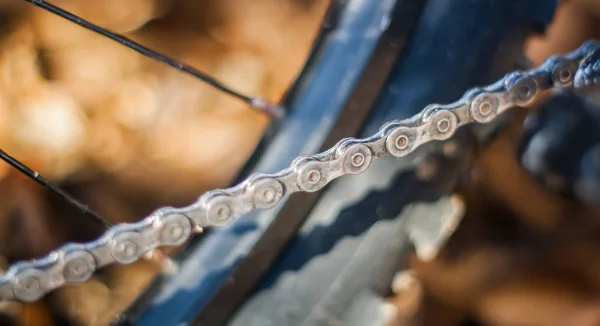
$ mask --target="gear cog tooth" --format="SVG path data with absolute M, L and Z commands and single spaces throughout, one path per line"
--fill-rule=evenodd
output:
M 600 41 L 598 40 L 587 40 L 589 41 L 585 41 L 581 47 L 582 51 L 587 52 L 591 52 L 600 49 Z
M 594 43 L 596 46 L 592 49 L 590 49 L 588 53 L 582 61 L 578 70 L 575 76 L 574 83 L 575 88 L 587 88 L 591 86 L 600 86 L 600 45 Z
M 435 202 L 431 203 L 423 203 L 415 204 L 412 208 L 420 214 L 411 215 L 411 218 L 407 221 L 406 232 L 415 247 L 417 255 L 421 260 L 428 261 L 434 259 L 439 251 L 448 240 L 460 223 L 466 211 L 464 199 L 458 195 L 454 195 L 441 198 Z

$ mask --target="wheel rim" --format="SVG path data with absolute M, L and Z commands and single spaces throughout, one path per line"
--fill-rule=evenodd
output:
M 385 29 L 381 28 L 381 22 L 389 18 L 396 2 L 387 0 L 371 2 L 353 0 L 344 2 L 334 2 L 314 52 L 304 71 L 286 101 L 291 111 L 287 118 L 277 127 L 279 131 L 269 142 L 269 146 L 263 146 L 264 152 L 251 169 L 255 171 L 275 171 L 286 166 L 299 155 L 317 151 L 329 142 L 335 143 L 340 136 L 335 134 L 330 137 L 329 132 L 344 111 L 347 102 L 366 67 L 369 63 Z M 188 253 L 178 275 L 159 284 L 131 310 L 127 323 L 143 324 L 171 324 L 188 323 L 200 313 L 206 312 L 210 314 L 199 318 L 211 318 L 210 324 L 223 322 L 228 314 L 223 311 L 210 316 L 216 310 L 209 307 L 210 303 L 219 305 L 218 301 L 212 301 L 214 295 L 225 287 L 242 262 L 255 273 L 241 292 L 246 292 L 266 270 L 269 261 L 273 260 L 281 248 L 273 247 L 268 259 L 250 254 L 257 244 L 272 227 L 278 216 L 284 215 L 287 228 L 274 231 L 284 240 L 289 239 L 307 215 L 319 195 L 319 193 L 295 195 L 280 206 L 269 211 L 249 214 L 229 228 L 214 230 L 202 239 L 202 245 Z M 364 104 L 362 119 L 356 119 L 354 133 L 358 132 L 371 106 Z M 237 293 L 237 300 L 226 309 L 229 313 L 245 295 Z M 215 266 L 204 270 L 202 266 Z

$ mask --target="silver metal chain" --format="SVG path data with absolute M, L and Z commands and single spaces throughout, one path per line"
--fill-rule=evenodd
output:
M 294 160 L 289 168 L 273 174 L 255 174 L 233 188 L 208 191 L 189 207 L 177 208 L 161 208 L 137 223 L 116 225 L 95 241 L 82 244 L 68 244 L 40 259 L 13 264 L 0 279 L 0 298 L 4 300 L 35 301 L 50 291 L 68 283 L 80 283 L 88 280 L 97 269 L 113 263 L 128 264 L 139 260 L 144 254 L 161 246 L 172 246 L 181 244 L 205 227 L 220 227 L 228 225 L 244 214 L 253 210 L 273 208 L 287 195 L 297 192 L 312 192 L 317 191 L 339 176 L 361 174 L 377 159 L 388 156 L 403 157 L 428 142 L 445 140 L 453 136 L 458 128 L 471 123 L 485 124 L 494 120 L 497 116 L 511 108 L 528 106 L 545 91 L 572 87 L 577 88 L 600 84 L 600 43 L 589 41 L 577 50 L 564 56 L 550 58 L 541 66 L 530 71 L 510 73 L 492 85 L 467 91 L 461 99 L 449 105 L 430 104 L 423 111 L 409 119 L 387 123 L 373 136 L 363 139 L 345 138 L 327 151 L 319 154 L 302 156 Z

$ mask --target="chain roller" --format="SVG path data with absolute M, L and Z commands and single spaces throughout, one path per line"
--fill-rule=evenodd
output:
M 0 279 L 0 298 L 6 300 L 35 301 L 47 293 L 67 283 L 79 283 L 87 281 L 97 269 L 112 263 L 129 264 L 140 259 L 145 253 L 161 246 L 172 246 L 181 244 L 205 227 L 221 227 L 229 225 L 242 215 L 253 210 L 273 208 L 287 195 L 297 192 L 313 192 L 319 190 L 338 177 L 363 173 L 376 160 L 385 156 L 404 157 L 427 142 L 446 140 L 453 136 L 458 128 L 471 123 L 487 124 L 510 108 L 528 106 L 545 91 L 571 87 L 586 87 L 600 84 L 600 43 L 589 41 L 575 51 L 562 57 L 552 57 L 541 66 L 530 71 L 510 73 L 494 84 L 481 88 L 474 88 L 466 92 L 460 100 L 448 105 L 431 105 L 412 118 L 387 123 L 373 136 L 363 139 L 345 138 L 328 151 L 319 154 L 302 156 L 293 161 L 289 168 L 273 174 L 254 174 L 236 187 L 206 192 L 195 204 L 182 208 L 162 208 L 137 223 L 116 225 L 95 241 L 83 244 L 68 244 L 41 259 L 14 264 Z

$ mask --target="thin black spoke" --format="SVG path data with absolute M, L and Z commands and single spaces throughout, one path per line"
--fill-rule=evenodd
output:
M 284 110 L 280 106 L 269 103 L 260 97 L 251 97 L 238 92 L 224 85 L 218 81 L 192 67 L 149 49 L 134 41 L 124 36 L 109 31 L 87 21 L 46 1 L 40 0 L 24 0 L 59 16 L 80 26 L 104 36 L 125 46 L 145 56 L 163 63 L 189 74 L 203 81 L 213 87 L 219 90 L 244 101 L 254 108 L 265 112 L 275 117 L 280 118 L 284 115 Z
M 92 210 L 86 205 L 80 202 L 52 183 L 35 171 L 19 161 L 1 149 L 0 150 L 0 158 L 27 176 L 42 185 L 64 198 L 68 203 L 78 208 L 86 215 L 90 216 L 101 223 L 108 227 L 112 226 L 112 223 Z

